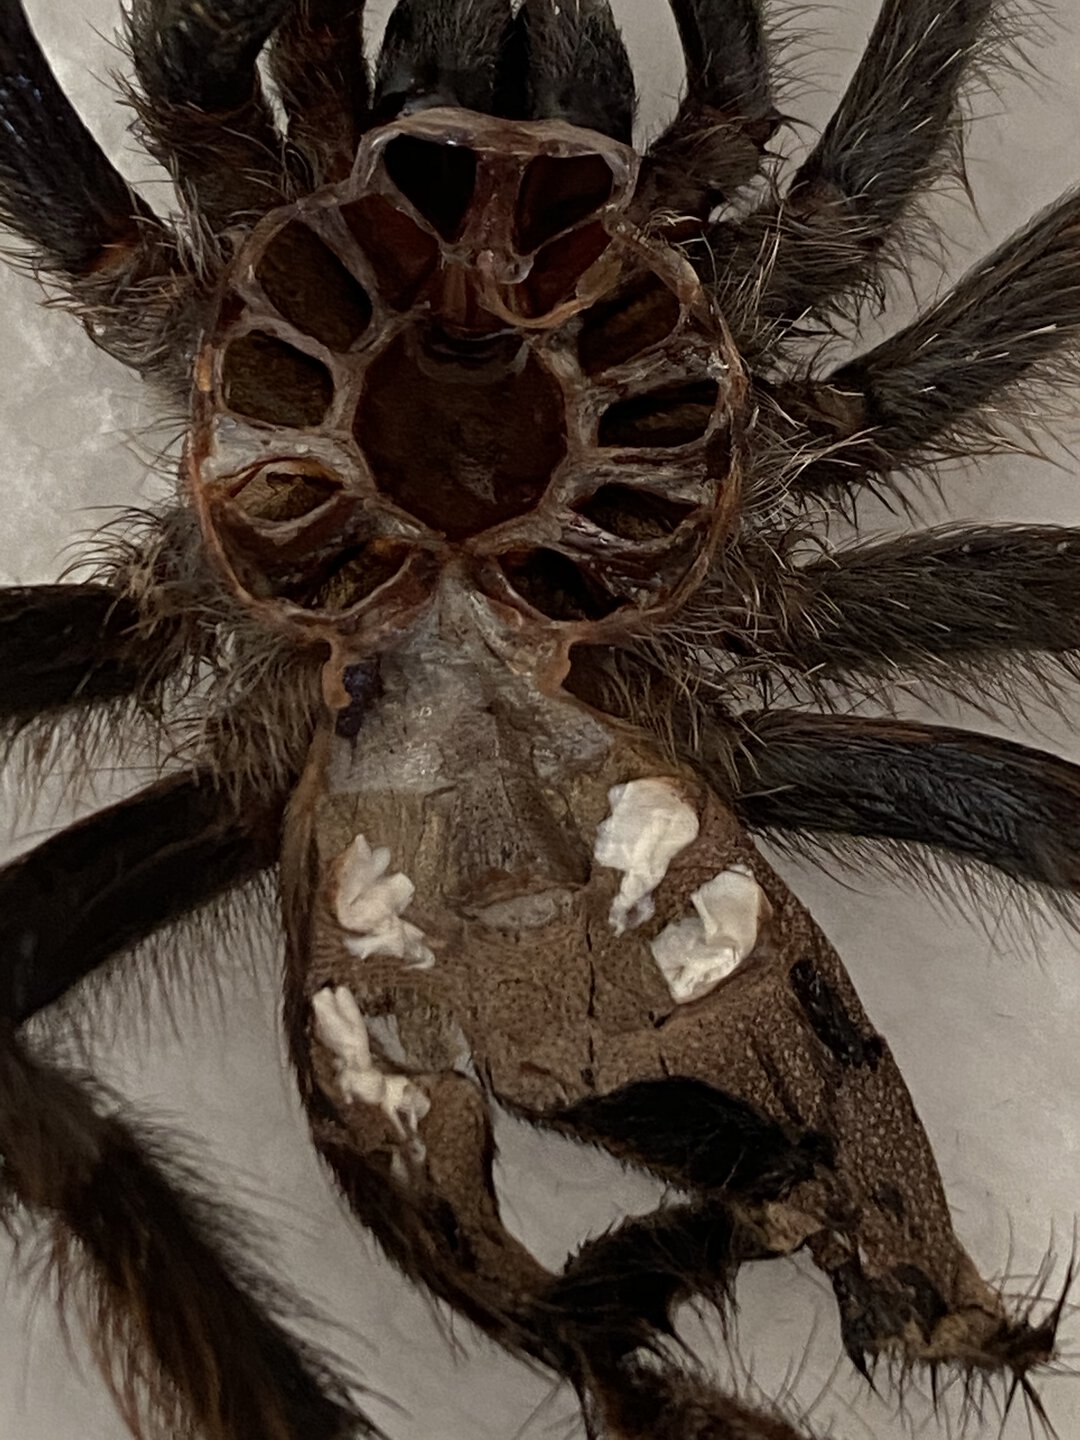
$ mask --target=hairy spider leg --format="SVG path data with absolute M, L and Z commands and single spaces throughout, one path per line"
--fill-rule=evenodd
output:
M 686 92 L 673 122 L 650 146 L 644 157 L 635 210 L 643 219 L 654 211 L 670 212 L 677 221 L 688 216 L 702 223 L 719 203 L 729 199 L 760 172 L 766 146 L 782 120 L 775 104 L 760 0 L 671 0 L 686 64 Z
M 222 788 L 222 777 L 209 769 L 165 779 L 59 832 L 0 869 L 0 945 L 4 958 L 0 979 L 0 1016 L 17 1025 L 63 996 L 74 985 L 123 950 L 276 864 L 284 799 L 254 785 L 238 793 Z
M 61 832 L 0 869 L 0 1151 L 4 1158 L 2 1190 L 13 1227 L 50 1223 L 50 1263 L 63 1294 L 76 1298 L 104 1375 L 129 1418 L 150 1411 L 177 1433 L 194 1424 L 211 1440 L 338 1440 L 376 1433 L 348 1398 L 346 1380 L 289 1334 L 285 1323 L 303 1308 L 251 1260 L 238 1237 L 250 1224 L 213 1201 L 179 1156 L 184 1141 L 130 1118 L 91 1082 L 28 1048 L 16 1028 L 133 944 L 275 864 L 283 799 L 257 783 L 232 785 L 213 767 L 165 779 Z M 139 632 L 133 603 L 97 584 L 0 590 L 0 665 L 6 677 L 0 721 L 19 728 L 37 715 L 91 707 L 137 693 L 153 661 L 154 647 Z
M 144 367 L 161 358 L 163 317 L 173 308 L 185 286 L 178 273 L 175 236 L 130 189 L 83 123 L 63 93 L 30 28 L 21 0 L 6 0 L 0 8 L 0 220 L 29 244 L 28 262 L 59 285 L 82 316 L 95 342 L 122 361 Z
M 891 684 L 900 671 L 926 678 L 937 688 L 968 699 L 981 694 L 1008 704 L 1022 704 L 1024 686 L 1042 682 L 1048 697 L 1075 672 L 1075 655 L 1080 646 L 1080 540 L 1075 529 L 1059 526 L 946 526 L 908 532 L 899 537 L 842 545 L 793 571 L 777 563 L 764 544 L 754 549 L 754 563 L 760 575 L 761 638 L 748 652 L 790 672 L 815 690 L 838 685 L 848 692 Z M 738 604 L 735 596 L 718 589 L 714 600 L 720 607 Z
M 0 727 L 12 733 L 45 713 L 133 696 L 139 691 L 161 654 L 160 635 L 148 636 L 140 630 L 140 610 L 134 601 L 104 584 L 68 584 L 0 587 L 0 671 L 6 680 L 0 692 Z
M 371 93 L 363 45 L 363 16 L 366 0 L 297 0 L 272 37 L 268 63 L 286 115 L 288 140 L 304 155 L 310 170 L 312 188 L 346 179 L 353 163 L 360 137 L 370 124 Z
M 557 8 L 543 0 L 525 0 L 515 19 L 521 50 L 526 58 L 520 115 L 527 119 L 557 119 L 603 133 L 627 145 L 631 144 L 636 97 L 633 69 L 607 0 L 586 0 L 574 7 Z
M 504 0 L 399 0 L 388 20 L 376 68 L 372 120 L 379 125 L 400 115 L 441 106 L 454 106 L 486 114 L 498 114 L 504 50 L 510 35 L 510 9 Z
M 1080 844 L 1075 820 L 1080 808 L 1080 767 L 1056 756 L 1009 741 L 939 725 L 852 715 L 818 715 L 779 710 L 758 718 L 745 717 L 754 742 L 747 744 L 740 809 L 756 831 L 780 828 L 928 845 L 947 855 L 993 867 L 1023 884 L 1074 890 L 1080 887 Z
M 291 193 L 283 144 L 259 79 L 256 63 L 260 50 L 297 0 L 135 0 L 127 16 L 128 41 L 140 90 L 133 98 L 139 118 L 140 135 L 147 149 L 169 170 L 189 211 L 216 232 L 238 223 L 249 223 Z
M 908 325 L 819 380 L 781 384 L 776 394 L 780 404 L 804 430 L 811 451 L 792 488 L 793 497 L 844 501 L 868 487 L 893 494 L 906 473 L 942 460 L 988 453 L 1007 444 L 1008 411 L 998 401 L 1023 398 L 1026 408 L 1077 374 L 1080 337 L 1080 195 L 1071 191 L 1056 201 L 974 267 L 951 290 Z M 813 459 L 814 444 L 829 452 Z
M 712 1199 L 688 1204 L 669 1204 L 647 1216 L 628 1218 L 608 1232 L 585 1243 L 568 1262 L 553 1291 L 558 1304 L 572 1314 L 587 1342 L 588 1374 L 587 1414 L 604 1434 L 612 1433 L 626 1440 L 683 1440 L 703 1423 L 721 1433 L 762 1440 L 802 1440 L 783 1417 L 746 1406 L 736 1397 L 722 1392 L 680 1354 L 679 1365 L 665 1364 L 665 1340 L 674 1334 L 673 1311 L 679 1303 L 702 1295 L 722 1309 L 730 1305 L 737 1266 L 747 1260 L 763 1257 L 759 1239 L 743 1227 L 724 1203 Z
M 778 324 L 798 321 L 807 312 L 850 308 L 853 296 L 878 286 L 883 265 L 895 258 L 899 224 L 916 225 L 911 202 L 933 182 L 959 166 L 962 87 L 1000 45 L 1010 6 L 999 0 L 884 0 L 866 49 L 834 115 L 783 196 L 742 220 L 721 220 L 711 228 L 697 258 L 704 279 L 717 283 L 720 302 L 746 314 L 737 337 L 745 352 L 755 349 L 755 331 L 768 346 Z M 734 292 L 736 287 L 748 300 L 740 307 Z
M 289 1333 L 287 1322 L 304 1307 L 268 1276 L 239 1240 L 251 1223 L 207 1192 L 183 1161 L 184 1140 L 138 1121 L 86 1077 L 34 1054 L 6 1021 L 0 1024 L 0 1149 L 4 1161 L 0 1187 L 8 1227 L 46 1230 L 48 1262 L 61 1294 L 83 1320 L 99 1366 L 134 1434 L 149 1417 L 154 1434 L 193 1434 L 217 1440 L 352 1440 L 379 1434 L 351 1401 L 345 1377 Z

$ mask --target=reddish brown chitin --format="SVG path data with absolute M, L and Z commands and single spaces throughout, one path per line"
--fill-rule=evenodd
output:
M 459 111 L 429 111 L 376 132 L 361 148 L 351 180 L 266 217 L 237 258 L 215 332 L 199 366 L 191 485 L 209 539 L 237 590 L 274 623 L 324 635 L 350 656 L 369 655 L 425 607 L 450 571 L 487 600 L 528 648 L 623 632 L 671 613 L 698 581 L 738 495 L 737 439 L 745 391 L 739 359 L 687 263 L 667 246 L 648 243 L 624 216 L 636 175 L 635 153 L 609 139 L 556 123 L 514 125 Z
M 525 1114 L 579 1133 L 590 1103 L 635 1083 L 682 1076 L 753 1110 L 788 1146 L 783 1176 L 730 1203 L 762 1255 L 808 1245 L 833 1279 L 849 1326 L 868 1314 L 860 1345 L 980 1362 L 1004 1316 L 954 1238 L 932 1158 L 888 1049 L 871 1028 L 834 952 L 759 856 L 722 801 L 632 733 L 561 692 L 571 647 L 639 634 L 672 617 L 697 585 L 738 510 L 745 387 L 738 355 L 683 258 L 629 222 L 637 157 L 610 139 L 554 122 L 513 124 L 459 111 L 431 110 L 382 128 L 364 141 L 351 179 L 265 218 L 239 253 L 199 369 L 189 483 L 207 538 L 235 593 L 267 624 L 328 645 L 327 716 L 292 808 L 283 867 L 290 934 L 294 1044 L 323 1146 L 348 1145 L 385 1170 L 386 1183 L 453 1197 L 457 1224 L 491 1282 L 535 1293 L 550 1277 L 501 1229 L 487 1172 L 485 1089 Z M 674 1183 L 724 1189 L 724 1177 L 676 1172 L 643 1158 Z M 633 856 L 635 825 L 656 839 Z

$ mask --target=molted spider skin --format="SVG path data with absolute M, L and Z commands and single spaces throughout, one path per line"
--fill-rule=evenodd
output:
M 102 346 L 187 408 L 178 497 L 96 551 L 92 574 L 68 583 L 0 588 L 0 728 L 35 777 L 53 747 L 150 744 L 173 769 L 0 869 L 0 1204 L 16 1238 L 37 1237 L 131 1435 L 206 1440 L 327 1440 L 412 1433 L 324 1347 L 296 1338 L 309 1313 L 247 1241 L 247 1222 L 168 1128 L 132 1113 L 29 1024 L 102 966 L 116 977 L 148 967 L 140 943 L 276 870 L 285 942 L 283 1032 L 314 1147 L 348 1206 L 396 1269 L 515 1356 L 567 1386 L 589 1440 L 837 1440 L 858 1423 L 710 1373 L 674 1340 L 687 1301 L 729 1312 L 748 1262 L 804 1255 L 832 1286 L 841 1348 L 858 1373 L 957 1379 L 976 1405 L 995 1380 L 1039 1419 L 1066 1297 L 1015 1302 L 969 1258 L 906 1083 L 830 941 L 758 843 L 888 845 L 899 868 L 951 862 L 1063 903 L 1080 883 L 1080 768 L 1045 752 L 953 727 L 865 713 L 898 676 L 1017 707 L 1029 688 L 1076 669 L 1080 532 L 1055 525 L 959 526 L 833 546 L 825 517 L 954 455 L 1001 446 L 1009 406 L 1072 373 L 1080 334 L 1080 261 L 1072 195 L 1038 216 L 909 325 L 840 366 L 798 349 L 876 293 L 920 199 L 957 158 L 960 87 L 999 58 L 1017 18 L 1000 0 L 887 0 L 842 104 L 787 186 L 769 179 L 768 147 L 782 125 L 767 27 L 755 0 L 670 0 L 686 85 L 673 121 L 645 148 L 633 144 L 634 74 L 607 0 L 399 0 L 369 69 L 358 0 L 134 0 L 127 22 L 140 138 L 171 171 L 184 214 L 167 223 L 126 186 L 51 79 L 18 0 L 0 7 L 0 213 Z M 507 1119 L 601 1153 L 660 1187 L 650 1202 L 555 1257 L 524 1242 L 494 1168 Z M 261 54 L 278 90 L 275 109 L 255 68 Z M 423 1434 L 455 1434 L 436 1407 Z

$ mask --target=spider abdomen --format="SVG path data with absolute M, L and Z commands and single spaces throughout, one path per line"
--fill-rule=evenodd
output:
M 450 1176 L 483 1174 L 490 1097 L 538 1124 L 600 1145 L 678 1187 L 720 1194 L 757 1252 L 775 1255 L 807 1245 L 833 1280 L 852 1349 L 900 1353 L 905 1359 L 986 1356 L 1001 1339 L 1042 1354 L 1043 1337 L 1007 1321 L 999 1296 L 981 1280 L 953 1234 L 934 1160 L 890 1051 L 868 1021 L 838 958 L 807 913 L 762 859 L 723 798 L 663 758 L 644 737 L 565 696 L 539 673 L 517 667 L 489 607 L 453 576 L 444 577 L 434 604 L 399 643 L 345 682 L 336 719 L 319 733 L 288 819 L 282 870 L 289 935 L 287 1006 L 291 1042 L 318 1140 L 327 1154 L 360 1154 L 383 1175 L 397 1206 L 434 1204 Z M 470 1250 L 489 1242 L 502 1268 L 515 1247 L 487 1207 L 487 1183 L 464 1196 L 455 1223 Z M 932 1313 L 912 1299 L 913 1277 L 936 1276 Z M 555 1279 L 538 1269 L 522 1284 L 537 1294 Z

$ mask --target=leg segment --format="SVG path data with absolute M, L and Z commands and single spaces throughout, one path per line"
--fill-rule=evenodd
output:
M 500 89 L 503 49 L 509 33 L 510 10 L 504 0 L 399 0 L 387 23 L 376 72 L 373 120 L 382 124 L 400 114 L 443 105 L 458 106 L 486 113 L 497 113 L 496 97 Z
M 128 186 L 77 115 L 58 84 L 30 28 L 21 0 L 6 0 L 0 7 L 0 221 L 29 244 L 29 260 L 62 284 L 97 344 L 121 360 L 142 367 L 152 364 L 156 349 L 163 343 L 168 309 L 179 298 L 175 242 L 170 232 Z
M 948 295 L 908 326 L 815 384 L 780 388 L 781 405 L 818 440 L 829 443 L 836 453 L 805 466 L 795 483 L 796 494 L 815 496 L 854 491 L 886 472 L 928 465 L 939 459 L 984 453 L 1001 445 L 1002 407 L 1007 424 L 1009 398 L 1040 396 L 1076 370 L 1080 325 L 1080 195 L 1070 193 L 1046 210 L 972 270 Z
M 795 320 L 809 310 L 843 307 L 857 291 L 876 285 L 881 267 L 895 245 L 901 220 L 910 224 L 911 201 L 943 174 L 960 166 L 961 116 L 959 106 L 964 82 L 1001 47 L 1007 7 L 998 0 L 885 0 L 865 52 L 837 110 L 778 207 L 768 207 L 742 224 L 720 224 L 711 235 L 712 254 L 705 259 L 710 273 L 739 275 L 753 269 L 763 317 L 771 323 Z
M 777 712 L 763 717 L 746 717 L 748 743 L 742 763 L 738 808 L 747 825 L 757 830 L 797 831 L 929 845 L 954 856 L 992 866 L 1020 881 L 1071 890 L 1080 885 L 1080 850 L 1076 822 L 1080 801 L 1080 767 L 1047 753 L 985 735 L 935 725 L 887 720 Z
M 671 0 L 686 61 L 686 95 L 672 125 L 651 146 L 645 158 L 636 203 L 643 215 L 660 210 L 704 220 L 714 207 L 746 183 L 759 171 L 764 148 L 776 129 L 780 118 L 773 102 L 759 0 Z
M 271 69 L 289 119 L 289 138 L 308 159 L 315 186 L 338 181 L 348 176 L 360 137 L 367 125 L 370 97 L 363 41 L 364 0 L 298 0 L 276 33 L 271 52 Z
M 927 678 L 937 686 L 963 692 L 1016 696 L 1057 674 L 1072 674 L 1080 647 L 1080 532 L 1066 527 L 948 527 L 839 549 L 777 579 L 778 594 L 761 593 L 776 617 L 765 629 L 761 652 L 770 662 L 800 670 L 817 681 L 840 682 L 863 677 L 894 681 L 899 671 Z
M 75 584 L 0 588 L 0 673 L 5 678 L 0 697 L 0 726 L 16 729 L 43 712 L 132 696 L 146 685 L 164 637 L 156 631 L 152 642 L 140 629 L 143 618 L 134 602 L 104 585 Z
M 604 133 L 625 144 L 631 144 L 636 91 L 632 68 L 607 0 L 578 0 L 574 4 L 554 5 L 548 0 L 527 0 L 518 16 L 527 57 L 525 114 L 532 119 L 556 119 Z
M 590 1335 L 585 1409 L 600 1433 L 624 1440 L 683 1440 L 696 1435 L 720 1435 L 746 1440 L 803 1440 L 786 1419 L 750 1408 L 720 1390 L 684 1363 L 674 1365 L 658 1341 L 674 1334 L 672 1310 L 679 1302 L 702 1294 L 720 1307 L 730 1304 L 729 1289 L 739 1263 L 764 1256 L 751 1235 L 740 1229 L 725 1206 L 714 1201 L 667 1207 L 643 1218 L 629 1220 L 608 1234 L 589 1242 L 570 1260 L 549 1298 L 575 1316 L 581 1331 Z
M 0 1027 L 0 1189 L 10 1224 L 13 1206 L 50 1227 L 50 1260 L 62 1293 L 76 1299 L 101 1370 L 133 1432 L 148 1418 L 155 1433 L 198 1434 L 212 1440 L 348 1440 L 377 1433 L 350 1402 L 345 1381 L 290 1335 L 284 1324 L 291 1301 L 244 1253 L 236 1237 L 251 1224 L 200 1193 L 175 1160 L 176 1139 L 149 1133 L 97 1098 L 88 1082 L 32 1055 L 8 1026 Z
M 0 870 L 0 1015 L 18 1024 L 47 1005 L 115 953 L 259 873 L 276 861 L 283 797 L 258 793 L 230 794 L 217 787 L 213 774 L 197 772 L 163 781 L 55 835 Z
M 188 203 L 216 229 L 256 216 L 283 200 L 287 186 L 280 140 L 257 78 L 256 57 L 293 2 L 288 0 L 134 0 L 128 19 L 129 41 L 141 92 L 136 102 L 148 149 L 171 171 Z

